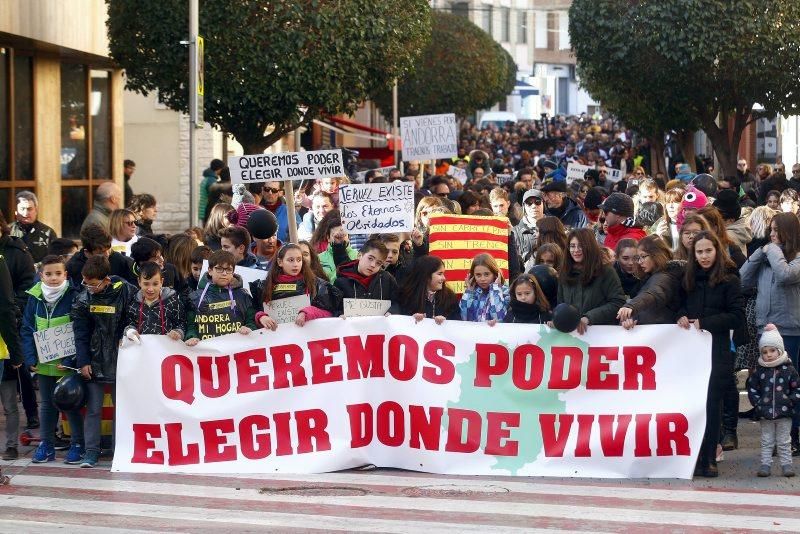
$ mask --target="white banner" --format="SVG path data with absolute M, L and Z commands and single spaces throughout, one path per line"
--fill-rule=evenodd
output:
M 468 178 L 466 168 L 462 169 L 452 164 L 448 169 L 447 174 L 448 176 L 452 176 L 455 178 L 463 185 L 465 184 Z
M 428 318 L 417 325 L 410 316 L 315 319 L 301 328 L 293 324 L 279 325 L 276 332 L 259 330 L 247 335 L 233 334 L 204 341 L 192 348 L 163 336 L 143 336 L 141 345 L 125 344 L 120 351 L 117 373 L 117 434 L 113 471 L 132 472 L 245 473 L 309 473 L 335 471 L 367 464 L 445 474 L 481 474 L 530 476 L 691 478 L 704 431 L 706 392 L 710 372 L 711 336 L 707 332 L 681 330 L 675 325 L 638 326 L 630 331 L 608 326 L 592 326 L 586 335 L 566 334 L 537 325 L 499 324 L 494 327 L 456 320 L 437 325 Z
M 240 276 L 242 280 L 244 290 L 250 295 L 250 283 L 257 282 L 266 279 L 268 272 L 264 270 L 240 266 L 235 266 L 234 273 Z M 203 260 L 200 277 L 202 278 L 208 270 L 208 260 Z
M 232 184 L 255 182 L 316 179 L 341 176 L 345 175 L 341 149 L 312 151 L 246 155 L 229 158 L 229 166 Z
M 339 187 L 339 206 L 345 230 L 350 234 L 363 234 L 409 232 L 413 231 L 414 211 L 414 184 L 398 182 L 394 183 L 364 184 L 347 184 Z
M 450 158 L 457 155 L 458 129 L 454 113 L 446 114 L 404 117 L 400 117 L 400 123 L 402 143 L 402 156 L 404 160 L 428 160 L 444 158 Z

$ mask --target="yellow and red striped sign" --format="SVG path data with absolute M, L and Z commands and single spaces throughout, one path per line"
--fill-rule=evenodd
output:
M 508 249 L 509 223 L 506 217 L 434 214 L 430 216 L 429 253 L 442 259 L 445 265 L 445 273 L 449 287 L 458 294 L 463 293 L 464 281 L 469 273 L 472 260 L 476 255 L 486 252 L 496 259 L 504 278 L 508 280 Z

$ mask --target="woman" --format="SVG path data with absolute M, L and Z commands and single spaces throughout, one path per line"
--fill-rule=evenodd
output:
M 727 249 L 711 231 L 701 231 L 696 235 L 689 252 L 683 284 L 682 299 L 683 303 L 678 312 L 678 325 L 687 330 L 693 326 L 712 333 L 711 375 L 708 388 L 706 410 L 706 428 L 698 459 L 695 474 L 710 477 L 718 476 L 716 457 L 720 434 L 720 419 L 722 395 L 733 379 L 733 358 L 731 352 L 730 330 L 739 328 L 744 322 L 744 301 L 741 291 L 741 285 L 735 265 L 729 257 Z
M 780 211 L 781 207 L 780 202 L 781 196 L 781 192 L 776 190 L 772 190 L 767 193 L 765 204 L 769 208 Z
M 765 206 L 757 206 L 751 213 L 748 218 L 748 224 L 753 234 L 753 239 L 747 245 L 747 249 L 748 257 L 752 256 L 754 252 L 770 242 L 771 224 L 772 218 L 780 212 Z
M 585 333 L 589 326 L 595 324 L 615 324 L 616 313 L 625 302 L 625 297 L 619 280 L 612 266 L 603 264 L 601 251 L 592 231 L 587 228 L 573 229 L 568 236 L 568 250 L 561 269 L 558 292 L 558 302 L 570 304 L 577 308 L 582 317 L 577 329 L 579 334 Z
M 691 247 L 696 235 L 702 231 L 710 231 L 710 226 L 707 220 L 702 216 L 696 213 L 688 213 L 680 230 L 678 247 L 673 256 L 676 260 L 688 260 Z
M 675 322 L 677 310 L 680 306 L 680 291 L 683 274 L 683 269 L 679 262 L 671 261 L 671 251 L 665 242 L 656 234 L 644 238 L 638 243 L 636 259 L 641 277 L 641 283 L 637 290 L 619 311 L 617 317 L 624 329 L 629 329 L 638 324 L 671 324 Z
M 136 216 L 137 236 L 147 235 L 153 235 L 152 225 L 157 215 L 157 205 L 155 197 L 145 193 L 143 194 L 134 195 L 131 199 L 128 207 Z
M 322 220 L 325 215 L 334 209 L 334 204 L 332 195 L 323 191 L 319 191 L 311 197 L 311 207 L 309 211 L 303 215 L 302 221 L 298 229 L 298 238 L 306 240 L 311 239 L 318 225 Z
M 718 209 L 711 204 L 698 210 L 697 213 L 705 218 L 709 224 L 711 231 L 715 233 L 723 244 L 728 250 L 729 255 L 738 269 L 745 263 L 747 259 L 742 251 L 730 238 L 726 230 L 726 226 L 723 218 Z
M 677 216 L 680 210 L 685 190 L 680 187 L 676 187 L 669 190 L 664 194 L 665 210 L 664 216 L 657 223 L 655 233 L 662 237 L 671 249 L 673 253 L 677 250 L 680 239 L 679 230 L 677 224 Z
M 204 232 L 204 236 L 203 243 L 214 251 L 221 249 L 221 239 L 219 235 L 219 231 L 231 224 L 227 217 L 227 213 L 234 209 L 232 205 L 227 203 L 216 203 L 210 210 Z
M 424 234 L 427 230 L 429 222 L 428 218 L 432 209 L 434 208 L 443 206 L 442 200 L 436 196 L 429 196 L 421 199 L 416 209 L 415 216 L 414 227 Z
M 633 239 L 628 238 L 618 241 L 615 251 L 616 259 L 614 263 L 614 269 L 619 278 L 624 294 L 629 296 L 633 296 L 640 281 L 638 275 L 639 273 L 637 267 L 638 258 L 637 241 Z
M 112 212 L 109 219 L 109 231 L 112 237 L 111 247 L 113 251 L 119 252 L 124 255 L 130 257 L 131 253 L 131 246 L 138 241 L 136 217 L 133 211 L 126 209 L 117 209 Z
M 413 270 L 408 274 L 399 290 L 397 302 L 400 314 L 413 316 L 418 323 L 425 318 L 434 319 L 436 323 L 440 324 L 446 320 L 460 319 L 459 300 L 457 295 L 447 286 L 444 270 L 444 264 L 440 258 L 433 256 L 423 256 L 415 261 Z
M 174 235 L 169 238 L 167 247 L 164 256 L 165 261 L 175 266 L 179 276 L 183 279 L 188 279 L 192 272 L 192 267 L 191 256 L 192 252 L 197 246 L 194 238 L 184 233 Z

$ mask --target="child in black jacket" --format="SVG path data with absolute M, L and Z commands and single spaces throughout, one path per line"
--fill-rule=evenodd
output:
M 139 268 L 139 290 L 131 301 L 128 308 L 128 320 L 124 335 L 133 342 L 138 343 L 140 334 L 168 335 L 172 340 L 182 340 L 186 329 L 185 308 L 177 292 L 172 288 L 163 286 L 163 276 L 160 266 L 153 262 L 145 262 Z
M 536 278 L 530 274 L 522 274 L 516 278 L 510 287 L 510 306 L 503 322 L 510 323 L 543 324 L 552 319 L 551 306 Z

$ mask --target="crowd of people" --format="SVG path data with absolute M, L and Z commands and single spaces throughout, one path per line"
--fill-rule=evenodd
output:
M 371 170 L 363 177 L 366 183 L 414 182 L 416 196 L 413 232 L 348 236 L 338 209 L 338 188 L 348 177 L 302 183 L 295 198 L 286 198 L 282 181 L 231 186 L 223 161 L 214 160 L 204 174 L 199 208 L 206 224 L 175 235 L 153 233 L 158 204 L 151 194 L 132 195 L 123 208 L 123 192 L 110 181 L 97 188 L 94 208 L 81 229 L 80 243 L 61 238 L 37 218 L 37 198 L 32 192 L 18 192 L 14 223 L 8 225 L 0 213 L 0 358 L 7 357 L 0 394 L 6 416 L 6 461 L 17 458 L 20 421 L 17 398 L 20 393 L 28 428 L 39 428 L 41 442 L 33 454 L 33 462 L 54 462 L 57 447 L 66 447 L 64 462 L 93 468 L 101 454 L 101 418 L 104 394 L 114 389 L 120 341 L 139 343 L 141 335 L 163 335 L 192 346 L 207 338 L 228 334 L 249 335 L 253 330 L 278 328 L 268 306 L 275 300 L 305 295 L 309 304 L 298 311 L 294 324 L 343 315 L 344 298 L 388 300 L 390 312 L 421 320 L 550 325 L 556 305 L 570 305 L 580 317 L 576 330 L 580 336 L 596 325 L 618 325 L 629 330 L 647 324 L 671 324 L 712 334 L 711 375 L 707 390 L 706 427 L 695 475 L 715 477 L 723 451 L 738 448 L 739 397 L 734 372 L 749 369 L 748 393 L 762 430 L 760 476 L 769 476 L 775 447 L 783 476 L 793 476 L 792 457 L 800 454 L 800 388 L 796 369 L 800 343 L 800 164 L 793 167 L 791 179 L 763 164 L 754 176 L 743 161 L 738 176 L 694 174 L 690 165 L 680 160 L 664 173 L 655 173 L 650 148 L 610 120 L 583 117 L 577 120 L 479 129 L 463 124 L 458 155 L 431 165 L 412 161 L 385 174 Z M 439 213 L 508 218 L 508 279 L 491 253 L 477 249 L 461 296 L 449 289 L 443 261 L 429 252 L 430 216 Z M 66 410 L 70 431 L 68 444 L 57 433 L 59 414 L 52 395 L 59 379 L 78 371 L 88 383 L 86 414 Z M 45 363 L 38 359 L 35 332 L 72 322 L 75 336 L 76 356 Z M 295 203 L 299 242 L 290 244 L 287 202 Z M 567 167 L 573 162 L 590 166 L 581 179 L 567 179 Z M 236 269 L 263 270 L 261 280 L 247 284 Z

